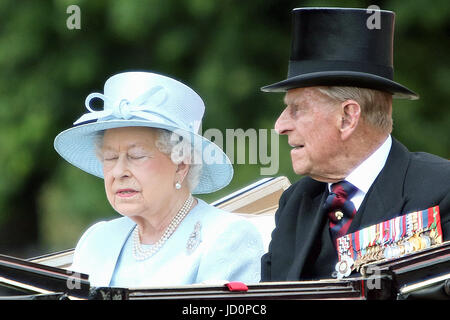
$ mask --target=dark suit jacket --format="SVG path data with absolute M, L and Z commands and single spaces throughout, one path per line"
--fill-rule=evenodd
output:
M 314 278 L 331 278 L 331 273 L 337 260 L 337 255 L 329 237 L 326 214 L 322 208 L 324 201 L 328 194 L 327 184 L 316 181 L 308 177 L 304 177 L 287 189 L 280 198 L 279 207 L 275 215 L 276 226 L 273 232 L 269 250 L 262 258 L 262 281 L 273 281 L 304 280 Z M 450 240 L 450 161 L 430 154 L 420 152 L 414 153 L 409 152 L 401 143 L 393 139 L 392 147 L 385 165 L 366 195 L 347 233 L 354 232 L 368 226 L 388 220 L 400 215 L 428 208 L 436 205 L 440 205 L 441 224 L 445 241 Z

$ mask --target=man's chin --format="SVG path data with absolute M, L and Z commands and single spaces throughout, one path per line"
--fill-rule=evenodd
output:
M 303 166 L 298 166 L 298 165 L 296 166 L 293 162 L 293 170 L 297 175 L 304 176 L 308 175 L 309 171 Z

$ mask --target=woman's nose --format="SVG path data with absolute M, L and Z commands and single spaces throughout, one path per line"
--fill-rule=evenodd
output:
M 112 175 L 113 173 L 114 178 L 120 178 L 129 176 L 130 174 L 128 166 L 128 161 L 126 155 L 120 155 L 116 161 L 112 170 Z

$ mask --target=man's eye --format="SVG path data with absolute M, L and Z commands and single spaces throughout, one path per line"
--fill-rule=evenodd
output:
M 298 106 L 297 105 L 293 105 L 290 107 L 290 111 L 291 115 L 295 115 L 296 114 L 298 110 Z
M 300 106 L 297 104 L 290 106 L 290 112 L 292 116 L 297 116 L 295 115 L 303 114 L 304 112 L 304 107 Z

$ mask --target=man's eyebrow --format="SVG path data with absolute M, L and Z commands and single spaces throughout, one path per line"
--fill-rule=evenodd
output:
M 299 99 L 295 97 L 296 98 L 286 98 L 286 96 L 283 100 L 284 104 L 287 106 L 294 106 L 299 104 Z

